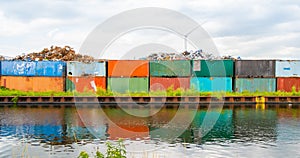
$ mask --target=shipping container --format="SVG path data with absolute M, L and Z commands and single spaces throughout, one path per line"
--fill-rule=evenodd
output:
M 275 60 L 236 60 L 235 63 L 235 75 L 236 77 L 247 78 L 270 78 L 275 77 Z
M 36 68 L 37 62 L 35 61 L 1 61 L 1 75 L 4 76 L 36 76 Z
M 109 60 L 108 63 L 108 76 L 111 77 L 148 77 L 149 75 L 149 61 L 145 60 Z
M 107 78 L 108 82 L 107 83 L 107 89 L 111 88 L 110 89 L 111 91 L 123 93 L 126 92 L 148 92 L 149 79 L 147 78 Z
M 36 74 L 35 76 L 52 77 L 58 77 L 65 76 L 66 67 L 66 63 L 61 61 L 38 61 L 36 67 Z
M 196 77 L 233 77 L 234 71 L 234 64 L 233 60 L 196 60 L 192 61 L 192 75 Z
M 73 61 L 67 63 L 67 75 L 70 76 L 80 77 L 81 76 L 106 76 L 106 63 L 105 61 L 93 62 L 89 63 L 85 63 Z
M 232 78 L 228 77 L 192 77 L 190 83 L 191 81 L 191 89 L 194 89 L 198 91 L 205 92 L 212 92 L 221 91 L 228 92 L 232 92 Z
M 159 77 L 150 77 L 150 90 L 152 91 L 163 90 L 167 90 L 168 88 L 173 87 L 172 89 L 175 90 L 179 88 L 185 89 L 189 89 L 190 87 L 190 78 L 188 77 L 175 78 Z
M 96 91 L 98 87 L 99 88 L 106 89 L 106 77 L 100 77 L 96 76 L 96 77 L 91 76 L 75 77 L 68 76 L 66 80 L 66 90 L 69 91 L 75 91 L 79 92 Z
M 13 89 L 23 91 L 33 91 L 40 92 L 51 91 L 60 92 L 64 91 L 65 87 L 64 89 L 65 78 L 61 77 L 32 77 L 14 76 L 2 76 L 1 79 L 1 86 L 11 89 Z
M 61 92 L 65 91 L 65 78 L 63 77 L 31 77 L 33 82 L 33 91 L 38 92 L 45 92 L 50 91 Z
M 150 76 L 157 77 L 190 77 L 191 75 L 191 62 L 188 60 L 166 60 L 162 61 L 150 61 Z
M 285 61 L 279 60 L 281 61 L 276 61 L 276 69 L 275 76 L 278 77 L 300 77 L 300 61 Z
M 258 91 L 259 92 L 275 92 L 276 90 L 276 79 L 274 78 L 236 78 L 235 81 L 235 88 L 234 88 L 236 92 L 244 92 L 242 91 L 254 92 Z
M 300 91 L 300 78 L 293 77 L 287 78 L 288 77 L 283 77 L 281 78 L 277 78 L 277 91 L 280 91 L 291 92 L 293 89 L 294 86 L 296 91 Z

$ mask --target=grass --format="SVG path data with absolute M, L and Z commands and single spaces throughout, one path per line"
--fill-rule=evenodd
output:
M 250 92 L 246 91 L 242 92 L 199 92 L 195 90 L 191 89 L 186 90 L 182 89 L 177 89 L 175 90 L 171 87 L 164 91 L 157 90 L 159 91 L 141 92 L 126 92 L 124 93 L 114 92 L 108 89 L 109 90 L 107 90 L 100 88 L 97 89 L 97 92 L 92 91 L 80 92 L 73 91 L 61 92 L 47 91 L 49 92 L 33 92 L 31 91 L 27 92 L 16 90 L 11 90 L 6 88 L 0 87 L 0 96 L 14 96 L 17 98 L 16 99 L 21 96 L 137 96 L 135 97 L 142 96 L 214 96 L 218 97 L 227 96 L 300 96 L 300 91 L 295 91 L 297 90 L 293 87 L 291 92 L 284 92 L 280 91 L 272 92 Z

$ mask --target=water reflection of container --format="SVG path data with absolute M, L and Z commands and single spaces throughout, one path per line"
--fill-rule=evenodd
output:
M 142 117 L 134 116 L 135 112 L 139 112 L 139 114 L 144 114 L 148 113 L 148 110 L 137 109 L 137 111 L 134 110 L 136 109 L 126 109 L 126 112 L 122 110 L 118 109 L 103 109 L 109 121 L 108 126 L 108 130 L 107 132 L 109 136 L 109 139 L 115 140 L 119 138 L 138 139 L 136 138 L 144 139 L 145 137 L 149 137 L 149 129 L 147 119 L 147 117 Z
M 193 142 L 193 131 L 191 128 L 190 124 L 192 121 L 196 113 L 196 110 L 188 109 L 168 109 L 164 108 L 151 117 L 150 134 L 151 138 L 158 138 L 165 141 L 172 142 L 176 141 L 181 138 L 181 141 L 190 143 Z
M 65 118 L 67 127 L 66 130 L 66 135 L 70 138 L 78 140 L 83 139 L 92 139 L 96 138 L 101 139 L 106 139 L 107 125 L 107 120 L 105 115 L 102 111 L 101 109 L 93 108 L 76 108 L 78 109 L 72 108 L 67 108 L 65 114 Z
M 281 78 L 277 78 L 277 91 L 280 91 L 291 92 L 293 87 L 295 87 L 295 90 L 298 91 L 300 90 L 300 78 L 292 77 L 285 77 L 287 78 L 282 77 Z
M 153 91 L 160 90 L 164 90 L 164 91 L 168 89 L 168 88 L 172 86 L 174 90 L 175 90 L 179 88 L 185 89 L 189 89 L 190 87 L 190 79 L 189 77 L 185 77 L 177 78 L 179 77 L 174 78 L 160 77 L 150 77 L 150 90 Z
M 214 92 L 218 91 L 231 92 L 232 90 L 232 78 L 228 77 L 192 77 L 191 80 L 191 88 L 197 90 L 197 91 L 206 92 Z
M 198 133 L 198 137 L 202 137 L 202 140 L 207 141 L 212 140 L 217 138 L 220 139 L 229 139 L 233 136 L 234 132 L 232 117 L 233 112 L 232 109 L 224 109 L 221 111 L 213 110 L 209 111 L 205 110 L 199 110 L 196 115 L 192 124 L 192 127 L 198 129 L 197 133 L 194 134 L 196 138 Z
M 256 110 L 252 109 L 240 109 L 242 110 L 235 109 L 234 112 L 233 116 L 234 128 L 234 135 L 237 140 L 251 142 L 253 141 L 258 142 L 266 142 L 275 141 L 277 136 L 276 127 L 277 129 L 277 115 L 275 109 Z
M 111 91 L 123 93 L 126 92 L 148 92 L 148 88 L 149 80 L 148 78 L 107 78 L 107 88 L 110 88 Z
M 257 92 L 255 91 L 262 92 L 272 92 L 276 91 L 276 79 L 274 78 L 236 78 L 235 81 L 235 91 L 240 92 L 246 91 L 253 92 Z
M 78 92 L 92 91 L 96 91 L 98 87 L 99 88 L 106 89 L 106 77 L 93 76 L 89 76 L 75 77 L 68 76 L 66 80 L 66 89 L 67 91 L 71 91 L 75 90 Z
M 188 60 L 167 60 L 163 61 L 150 61 L 150 76 L 157 77 L 187 77 L 191 76 L 191 62 Z
M 42 138 L 51 141 L 62 141 L 62 137 L 64 132 L 63 123 L 64 125 L 64 110 L 60 109 L 55 109 L 25 108 L 20 109 L 20 108 L 15 109 L 9 108 L 7 109 L 1 109 L 0 113 L 1 117 L 6 119 L 1 119 L 0 124 L 0 132 L 2 136 L 13 135 L 17 137 L 32 136 L 36 138 Z
M 233 60 L 196 60 L 192 61 L 192 75 L 196 77 L 233 77 L 233 72 L 234 64 Z
M 35 92 L 50 91 L 60 92 L 64 91 L 64 83 L 65 79 L 62 77 L 33 77 L 13 76 L 1 76 L 1 86 L 5 87 L 6 88 L 18 90 L 23 91 L 37 91 Z
M 111 77 L 148 77 L 149 75 L 149 61 L 145 60 L 109 60 L 108 63 L 108 76 Z

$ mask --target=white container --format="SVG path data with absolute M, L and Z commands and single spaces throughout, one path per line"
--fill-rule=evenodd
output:
M 285 60 L 286 61 L 282 60 L 278 60 L 277 62 L 276 60 L 275 71 L 275 77 L 300 77 L 300 61 L 295 60 L 291 61 Z

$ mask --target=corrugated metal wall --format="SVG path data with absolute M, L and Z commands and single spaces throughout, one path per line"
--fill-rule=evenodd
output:
M 300 78 L 292 77 L 294 78 L 290 77 L 292 78 L 284 77 L 286 78 L 277 78 L 277 91 L 280 91 L 291 92 L 292 90 L 293 85 L 296 89 L 296 91 L 300 91 Z
M 196 77 L 233 77 L 234 75 L 234 64 L 233 60 L 196 60 L 192 61 L 192 75 Z
M 191 62 L 188 60 L 172 60 L 168 61 L 150 61 L 150 76 L 157 77 L 187 77 L 191 76 Z
M 270 78 L 275 77 L 275 60 L 236 60 L 235 63 L 235 75 L 236 77 L 245 78 Z
M 149 61 L 143 60 L 109 60 L 108 63 L 108 76 L 111 77 L 148 77 L 149 75 Z
M 185 89 L 189 89 L 190 87 L 190 78 L 188 77 L 175 78 L 157 77 L 150 77 L 150 90 L 153 91 L 160 90 L 164 90 L 164 91 L 168 89 L 169 87 L 173 86 L 174 91 L 175 90 L 179 88 Z
M 255 91 L 264 92 L 275 92 L 276 90 L 276 79 L 274 78 L 236 78 L 235 81 L 235 88 L 234 86 L 235 91 L 240 92 L 246 91 L 251 92 L 257 92 Z
M 53 77 L 61 77 L 67 75 L 65 74 L 66 68 L 66 63 L 61 61 L 40 61 L 36 63 L 36 76 Z
M 123 93 L 126 92 L 148 92 L 149 78 L 145 77 L 147 78 L 107 78 L 107 89 L 111 88 L 110 89 L 111 91 Z
M 75 77 L 68 76 L 66 80 L 66 90 L 68 91 L 72 91 L 74 90 L 78 92 L 96 91 L 98 87 L 99 88 L 106 89 L 106 77 L 93 76 L 89 76 Z
M 61 77 L 34 77 L 12 76 L 2 76 L 1 79 L 1 86 L 3 86 L 7 88 L 12 89 L 24 91 L 37 91 L 35 92 L 50 91 L 61 92 L 65 90 L 64 84 L 65 79 Z
M 67 62 L 67 75 L 70 76 L 77 76 L 75 77 L 84 76 L 106 76 L 106 62 L 96 62 L 86 63 L 71 61 L 73 62 Z
M 278 77 L 300 77 L 300 61 L 276 61 L 276 67 L 275 76 Z
M 36 68 L 37 62 L 33 61 L 28 61 L 30 62 L 24 61 L 1 61 L 1 75 L 4 76 L 36 76 Z
M 191 89 L 194 89 L 198 91 L 205 92 L 218 92 L 216 91 L 232 92 L 232 78 L 228 77 L 192 77 L 191 80 Z

